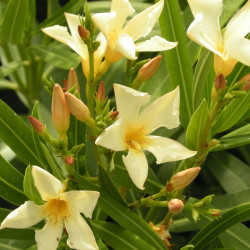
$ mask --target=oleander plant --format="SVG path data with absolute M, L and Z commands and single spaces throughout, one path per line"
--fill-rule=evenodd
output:
M 0 249 L 7 250 L 88 250 L 92 249 L 139 250 L 152 249 L 165 250 L 250 250 L 250 40 L 250 0 L 113 0 L 103 1 L 70 0 L 66 1 L 0 0 L 0 9 L 0 157 Z

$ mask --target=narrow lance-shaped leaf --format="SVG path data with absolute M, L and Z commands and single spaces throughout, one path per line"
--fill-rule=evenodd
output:
M 248 203 L 236 207 L 223 214 L 222 217 L 217 220 L 215 220 L 210 223 L 205 227 L 198 233 L 195 236 L 189 243 L 190 244 L 194 245 L 194 250 L 202 249 L 212 240 L 214 239 L 223 232 L 235 224 L 244 220 L 246 220 L 250 218 L 250 203 Z
M 1 156 L 0 157 L 0 169 L 1 167 L 0 176 L 0 197 L 1 197 L 9 202 L 13 204 L 18 205 L 22 204 L 27 199 L 22 189 L 23 177 L 21 173 L 19 172 L 9 163 Z
M 168 69 L 172 83 L 175 86 L 180 85 L 181 107 L 180 105 L 182 125 L 186 128 L 193 112 L 192 92 L 193 78 L 192 66 L 190 60 L 187 42 L 186 32 L 183 21 L 178 1 L 174 0 L 165 0 L 164 8 L 161 16 L 159 20 L 162 34 L 163 37 L 170 41 L 178 41 L 178 46 L 173 49 L 165 51 L 166 60 Z
M 35 145 L 34 145 L 31 131 L 28 127 L 14 112 L 10 107 L 0 100 L 0 137 L 17 155 L 25 164 L 29 165 L 41 165 L 41 162 L 39 158 L 36 153 Z
M 8 5 L 3 18 L 2 27 L 2 38 L 11 43 L 16 44 L 22 42 L 26 19 L 28 12 L 29 0 L 21 0 L 23 1 L 17 0 L 11 0 Z
M 203 134 L 205 125 L 207 120 L 208 114 L 208 106 L 206 100 L 204 99 L 203 101 L 197 109 L 193 114 L 187 129 L 186 136 L 186 146 L 190 149 L 194 150 L 198 150 L 200 146 L 200 142 L 202 134 Z

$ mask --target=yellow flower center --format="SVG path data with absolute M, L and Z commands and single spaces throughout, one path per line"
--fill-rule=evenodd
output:
M 48 216 L 51 221 L 55 224 L 59 222 L 65 218 L 71 215 L 69 206 L 68 206 L 67 202 L 59 198 L 57 199 L 52 199 L 45 203 L 44 207 L 43 212 L 46 217 Z
M 149 142 L 148 138 L 146 136 L 147 134 L 145 129 L 142 125 L 142 127 L 128 127 L 125 132 L 125 143 L 127 144 L 128 148 L 131 148 L 137 151 L 139 151 L 143 149 Z

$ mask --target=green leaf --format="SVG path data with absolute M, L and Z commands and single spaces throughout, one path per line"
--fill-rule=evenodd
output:
M 160 250 L 166 249 L 165 245 L 159 237 L 142 218 L 139 217 L 132 211 L 127 207 L 112 198 L 103 190 L 98 188 L 91 183 L 86 181 L 80 177 L 76 177 L 76 181 L 77 180 L 81 188 L 89 190 L 95 190 L 100 192 L 100 197 L 98 201 L 98 204 L 105 213 L 118 223 L 124 228 L 130 231 L 138 236 L 157 249 L 162 249 Z
M 170 41 L 178 41 L 178 46 L 173 49 L 165 51 L 166 60 L 172 83 L 175 86 L 180 85 L 180 94 L 181 102 L 180 107 L 182 123 L 186 128 L 193 112 L 192 90 L 193 78 L 192 67 L 188 49 L 188 44 L 186 35 L 186 31 L 184 25 L 178 1 L 174 0 L 166 0 L 164 6 L 161 16 L 159 20 L 162 34 L 163 37 Z
M 180 250 L 190 250 L 194 249 L 194 246 L 192 245 L 186 245 L 186 246 L 181 248 Z
M 99 170 L 99 179 L 101 187 L 104 190 L 114 199 L 115 199 L 121 203 L 125 205 L 127 204 L 120 194 L 112 181 L 107 174 L 103 168 L 99 166 L 98 168 Z
M 246 220 L 250 218 L 250 203 L 246 204 L 244 204 L 236 207 L 230 210 L 224 214 L 217 220 L 215 220 L 210 223 L 199 232 L 194 237 L 189 243 L 195 245 L 194 249 L 203 249 L 209 242 L 217 237 L 223 232 L 235 224 L 244 220 Z
M 250 187 L 250 181 L 249 183 L 250 175 L 250 168 L 237 158 L 234 156 L 226 152 L 221 152 L 217 153 L 212 153 L 208 159 L 207 164 L 210 170 L 214 176 L 226 192 L 231 193 L 229 192 L 234 192 L 246 189 Z
M 207 119 L 209 111 L 208 108 L 207 101 L 204 99 L 200 105 L 197 109 L 193 114 L 187 128 L 186 137 L 186 146 L 190 149 L 194 150 L 198 150 L 200 146 L 201 137 L 204 131 L 205 126 Z
M 93 221 L 92 219 L 91 224 L 95 232 L 99 235 L 101 239 L 114 249 L 124 250 L 131 249 L 137 250 L 138 249 L 155 249 L 150 245 L 148 244 L 143 240 L 134 234 L 130 232 L 125 230 L 119 226 L 112 223 L 105 222 L 101 221 Z
M 0 137 L 17 155 L 26 165 L 36 165 L 40 166 L 42 164 L 39 158 L 36 153 L 35 146 L 33 140 L 31 131 L 28 127 L 14 112 L 10 107 L 0 100 Z
M 34 183 L 34 180 L 32 175 L 32 171 L 30 166 L 29 165 L 26 169 L 24 179 L 23 185 L 24 191 L 27 197 L 32 201 L 38 205 L 43 205 L 44 203 Z
M 248 124 L 244 126 L 231 132 L 224 136 L 219 139 L 220 143 L 216 147 L 212 148 L 211 152 L 212 151 L 218 151 L 225 150 L 242 146 L 250 143 L 250 124 Z
M 200 104 L 203 97 L 203 90 L 207 83 L 207 80 L 206 80 L 209 74 L 211 68 L 213 64 L 213 53 L 208 50 L 204 49 L 202 52 L 197 64 L 195 68 L 194 79 L 193 95 L 194 109 L 196 109 Z
M 8 80 L 4 79 L 0 80 L 0 90 L 5 89 L 14 90 L 14 91 L 18 90 L 19 86 L 18 88 L 18 85 Z
M 15 62 L 11 62 L 4 65 L 0 67 L 0 79 L 5 77 L 7 76 L 18 69 L 19 68 L 25 64 L 23 61 L 13 61 Z
M 9 163 L 0 155 L 0 164 L 1 168 L 0 175 L 0 197 L 4 198 L 4 199 L 13 204 L 18 205 L 22 204 L 27 199 L 22 189 L 23 189 L 22 185 L 23 181 L 23 177 L 21 173 L 19 172 Z
M 65 22 L 66 21 L 64 15 L 65 12 L 72 13 L 79 13 L 80 10 L 84 8 L 83 7 L 85 4 L 86 0 L 71 0 L 61 8 L 55 12 L 52 16 L 48 18 L 39 25 L 37 27 L 35 31 L 35 33 L 41 32 L 41 30 L 42 28 L 54 25 L 59 25 Z
M 248 91 L 248 92 L 245 96 L 241 97 L 238 98 L 234 100 L 224 108 L 218 117 L 215 121 L 212 127 L 212 133 L 213 135 L 220 132 L 224 131 L 230 128 L 238 122 L 242 116 L 246 113 L 249 108 L 250 98 L 250 91 Z
M 77 68 L 80 63 L 80 57 L 76 53 L 71 51 L 65 46 L 60 46 L 55 47 L 42 45 L 32 45 L 31 48 L 35 54 L 41 58 L 43 60 L 50 63 L 56 67 L 64 69 Z
M 11 43 L 16 44 L 22 42 L 26 19 L 28 12 L 29 0 L 21 0 L 23 1 L 17 0 L 10 0 L 4 15 L 2 25 L 2 38 Z

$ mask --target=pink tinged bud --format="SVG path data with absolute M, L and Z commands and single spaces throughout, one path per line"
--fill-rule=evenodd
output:
M 80 95 L 80 88 L 79 83 L 76 72 L 75 72 L 74 68 L 71 68 L 68 75 L 68 81 L 67 81 L 68 83 L 67 90 L 69 90 L 76 85 L 76 88 Z
M 172 192 L 174 188 L 173 187 L 172 183 L 170 182 L 168 183 L 166 188 L 167 192 Z
M 168 204 L 168 208 L 170 213 L 174 214 L 178 214 L 182 212 L 184 208 L 184 204 L 182 200 L 177 199 L 173 199 L 169 201 Z
M 65 93 L 65 96 L 66 102 L 71 113 L 79 120 L 83 122 L 88 121 L 90 117 L 90 113 L 88 107 L 80 100 L 72 94 L 70 93 Z
M 250 88 L 250 83 L 245 83 L 242 88 L 243 91 L 248 91 Z
M 208 212 L 209 215 L 214 217 L 218 217 L 221 216 L 221 211 L 217 209 L 210 209 Z
M 44 133 L 45 127 L 40 121 L 35 118 L 31 116 L 29 116 L 29 118 L 30 122 L 35 130 L 39 135 L 43 135 Z
M 152 59 L 142 66 L 138 73 L 138 77 L 137 75 L 138 80 L 142 81 L 146 81 L 147 80 L 153 76 L 157 70 L 161 62 L 161 60 L 162 56 L 160 55 Z
M 218 74 L 216 77 L 215 81 L 215 85 L 214 85 L 217 90 L 224 89 L 225 89 L 226 85 L 226 81 L 224 75 L 222 74 Z
M 184 188 L 190 184 L 197 176 L 198 174 L 201 169 L 200 167 L 196 167 L 194 168 L 190 168 L 180 172 L 173 176 L 170 181 L 173 186 L 175 190 L 180 190 Z
M 65 157 L 64 162 L 69 165 L 73 165 L 74 161 L 74 160 L 73 156 L 69 155 Z
M 114 111 L 110 112 L 110 116 L 109 114 L 111 120 L 115 120 L 119 114 L 119 111 Z
M 64 79 L 63 82 L 63 88 L 64 92 L 68 90 L 68 83 L 66 79 Z
M 86 39 L 88 35 L 88 31 L 83 27 L 84 26 L 78 25 L 78 31 L 79 35 L 82 39 Z
M 104 105 L 106 100 L 105 91 L 104 83 L 105 82 L 101 81 L 96 94 L 96 101 L 97 101 Z
M 52 111 L 52 120 L 55 127 L 59 134 L 65 134 L 67 131 L 69 127 L 70 117 L 69 110 L 66 103 L 64 93 L 62 89 L 59 84 L 55 84 L 53 91 L 52 100 L 51 113 Z

